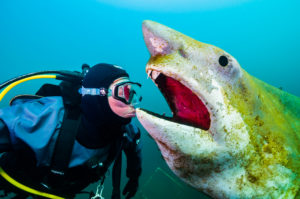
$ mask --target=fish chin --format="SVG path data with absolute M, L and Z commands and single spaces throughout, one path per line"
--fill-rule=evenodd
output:
M 168 163 L 170 167 L 173 168 L 170 164 L 173 164 L 171 160 L 175 158 L 184 154 L 189 155 L 207 156 L 210 154 L 215 152 L 217 144 L 213 139 L 209 131 L 207 131 L 187 125 L 177 123 L 171 118 L 161 115 L 142 109 L 137 109 L 136 111 L 137 117 L 143 126 L 149 133 L 157 143 L 161 151 L 163 156 Z M 193 142 L 190 141 L 193 140 Z

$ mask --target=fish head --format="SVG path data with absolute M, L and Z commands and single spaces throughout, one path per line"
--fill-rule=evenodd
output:
M 299 127 L 300 103 L 299 98 L 292 96 L 253 77 L 243 70 L 235 58 L 228 53 L 218 47 L 200 42 L 170 28 L 152 21 L 144 21 L 142 26 L 144 39 L 151 56 L 146 67 L 146 72 L 164 96 L 172 112 L 172 116 L 168 117 L 143 109 L 136 109 L 137 118 L 146 130 L 156 142 L 164 159 L 172 171 L 183 181 L 215 198 L 229 198 L 266 197 L 271 196 L 277 198 L 295 195 L 299 187 L 299 181 L 295 180 L 299 172 L 299 159 L 293 157 L 299 157 Z

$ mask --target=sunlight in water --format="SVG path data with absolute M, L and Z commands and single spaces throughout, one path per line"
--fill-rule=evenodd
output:
M 144 1 L 138 0 L 125 0 L 127 1 L 121 0 L 97 0 L 100 2 L 113 5 L 115 6 L 138 10 L 161 11 L 166 11 L 170 12 L 174 11 L 178 12 L 179 11 L 191 11 L 199 10 L 216 9 L 231 6 L 255 0 L 183 0 L 185 1 L 179 0 L 142 0 Z

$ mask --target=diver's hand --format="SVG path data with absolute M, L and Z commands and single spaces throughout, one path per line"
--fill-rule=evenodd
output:
M 121 199 L 120 193 L 119 189 L 118 191 L 113 190 L 112 196 L 111 199 Z
M 127 193 L 126 199 L 130 199 L 131 198 L 136 194 L 138 187 L 138 178 L 130 178 L 123 191 L 123 195 L 126 195 Z

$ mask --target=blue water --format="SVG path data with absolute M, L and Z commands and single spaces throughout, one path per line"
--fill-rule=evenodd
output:
M 170 112 L 168 107 L 163 97 L 151 81 L 146 79 L 145 66 L 149 58 L 149 54 L 144 43 L 141 28 L 142 20 L 149 19 L 161 23 L 203 42 L 215 45 L 225 50 L 235 57 L 246 71 L 260 79 L 295 95 L 300 96 L 300 49 L 300 17 L 299 13 L 300 1 L 296 0 L 252 0 L 236 1 L 232 0 L 214 1 L 210 4 L 205 0 L 180 2 L 175 0 L 160 4 L 156 1 L 145 0 L 145 5 L 130 0 L 128 4 L 119 1 L 75 0 L 42 0 L 0 0 L 0 83 L 18 75 L 41 70 L 80 70 L 81 64 L 86 63 L 92 65 L 102 62 L 111 63 L 123 66 L 131 74 L 131 79 L 142 83 L 144 100 L 141 106 L 156 112 Z M 143 129 L 144 156 L 143 163 L 143 173 L 140 183 L 140 191 L 135 198 L 207 198 L 202 194 L 196 191 L 179 181 L 175 183 L 171 180 L 176 178 L 168 168 L 162 159 L 154 141 L 149 138 Z M 19 86 L 11 91 L 1 104 L 1 108 L 14 95 L 24 93 L 33 93 L 41 83 L 37 81 L 32 81 Z M 109 198 L 111 188 L 108 179 L 104 195 Z M 174 193 L 164 186 L 174 187 L 178 192 Z M 122 184 L 127 181 L 123 177 Z M 161 185 L 157 182 L 166 182 Z

